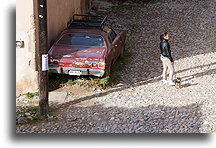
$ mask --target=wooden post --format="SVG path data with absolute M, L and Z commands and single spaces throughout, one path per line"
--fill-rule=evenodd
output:
M 39 59 L 40 59 L 38 64 L 39 84 L 39 111 L 40 115 L 47 115 L 49 111 L 48 91 L 48 74 L 47 63 L 46 59 L 48 50 L 47 41 L 47 0 L 38 0 L 37 2 L 38 16 L 37 14 L 38 20 L 38 25 L 39 45 Z M 42 58 L 42 56 L 44 57 L 46 58 Z

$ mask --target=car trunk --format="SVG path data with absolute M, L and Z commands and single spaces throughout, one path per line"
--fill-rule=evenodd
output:
M 104 47 L 87 47 L 69 46 L 64 46 L 60 45 L 62 46 L 54 46 L 49 52 L 49 59 L 57 60 L 58 62 L 58 66 L 63 67 L 83 68 L 92 68 L 92 63 L 96 63 L 103 62 L 105 52 L 106 48 Z

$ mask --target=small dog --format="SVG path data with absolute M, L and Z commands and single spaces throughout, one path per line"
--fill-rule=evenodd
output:
M 177 77 L 175 83 L 175 87 L 176 89 L 180 89 L 181 87 L 181 78 L 179 77 Z

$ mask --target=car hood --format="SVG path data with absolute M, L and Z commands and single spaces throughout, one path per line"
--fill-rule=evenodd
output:
M 82 47 L 66 46 L 55 46 L 51 48 L 48 54 L 49 54 L 50 57 L 57 58 L 92 58 L 96 59 L 103 58 L 105 53 L 105 47 Z

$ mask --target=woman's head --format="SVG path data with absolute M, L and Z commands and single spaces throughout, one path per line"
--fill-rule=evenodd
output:
M 160 39 L 161 41 L 165 39 L 165 40 L 169 40 L 171 36 L 170 37 L 169 33 L 166 32 L 160 35 Z

